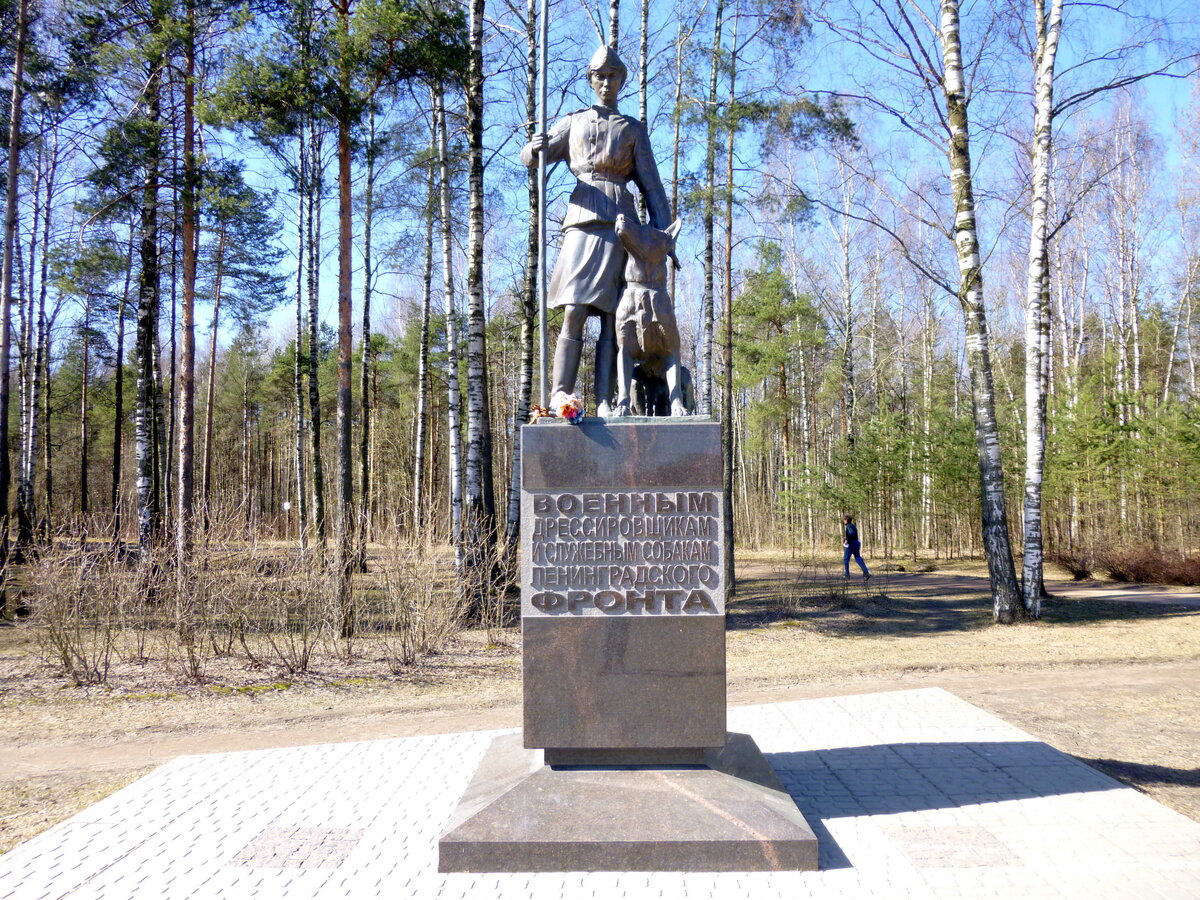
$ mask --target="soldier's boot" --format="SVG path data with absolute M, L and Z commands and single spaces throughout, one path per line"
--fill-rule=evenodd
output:
M 560 335 L 556 343 L 552 379 L 553 383 L 552 396 L 557 393 L 573 394 L 577 377 L 583 345 L 583 341 L 570 338 Z
M 613 413 L 612 409 L 613 381 L 616 373 L 617 347 L 615 339 L 611 338 L 602 338 L 597 342 L 596 355 L 595 390 L 597 401 L 597 415 L 601 417 L 611 417 Z

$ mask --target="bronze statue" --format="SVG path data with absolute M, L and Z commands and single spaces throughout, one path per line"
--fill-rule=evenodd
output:
M 636 221 L 638 213 L 627 183 L 633 180 L 643 195 L 652 225 L 661 229 L 670 224 L 670 210 L 643 122 L 617 112 L 617 98 L 627 78 L 627 69 L 612 47 L 601 47 L 588 63 L 587 76 L 597 98 L 594 106 L 571 113 L 554 125 L 548 135 L 537 135 L 520 151 L 523 165 L 536 167 L 539 153 L 545 151 L 547 164 L 565 160 L 578 181 L 572 193 L 562 227 L 563 239 L 549 284 L 549 307 L 564 309 L 563 327 L 555 347 L 551 393 L 573 394 L 581 356 L 583 330 L 589 315 L 601 316 L 601 328 L 596 350 L 596 395 L 599 415 L 610 416 L 616 356 L 615 313 L 620 296 L 626 254 L 613 229 L 620 213 Z
M 625 272 L 625 285 L 616 316 L 618 355 L 618 397 L 615 413 L 619 416 L 631 415 L 631 393 L 635 364 L 640 362 L 646 371 L 662 372 L 668 387 L 670 416 L 687 416 L 680 361 L 680 338 L 672 300 L 667 291 L 667 268 L 681 224 L 678 219 L 664 231 L 619 214 L 613 228 L 628 254 Z

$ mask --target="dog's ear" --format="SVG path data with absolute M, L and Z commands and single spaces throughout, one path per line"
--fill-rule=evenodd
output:
M 682 226 L 682 220 L 677 218 L 665 231 L 674 242 Z

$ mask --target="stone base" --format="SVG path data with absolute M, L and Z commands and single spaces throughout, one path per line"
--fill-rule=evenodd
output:
M 518 733 L 497 738 L 489 748 L 439 842 L 439 872 L 691 871 L 695 872 L 817 870 L 817 842 L 813 832 L 750 736 L 730 733 L 725 748 L 705 751 L 705 766 L 545 766 L 542 751 L 525 749 Z
M 679 617 L 581 617 L 573 619 L 525 617 L 522 622 L 523 653 L 524 745 L 530 748 L 698 748 L 722 746 L 726 733 L 726 621 L 723 615 Z

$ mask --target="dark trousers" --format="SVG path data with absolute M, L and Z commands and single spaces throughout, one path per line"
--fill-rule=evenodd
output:
M 845 546 L 844 551 L 844 565 L 845 575 L 849 577 L 849 565 L 852 557 L 856 560 L 864 576 L 869 575 L 868 570 L 860 554 L 860 541 L 852 541 Z

